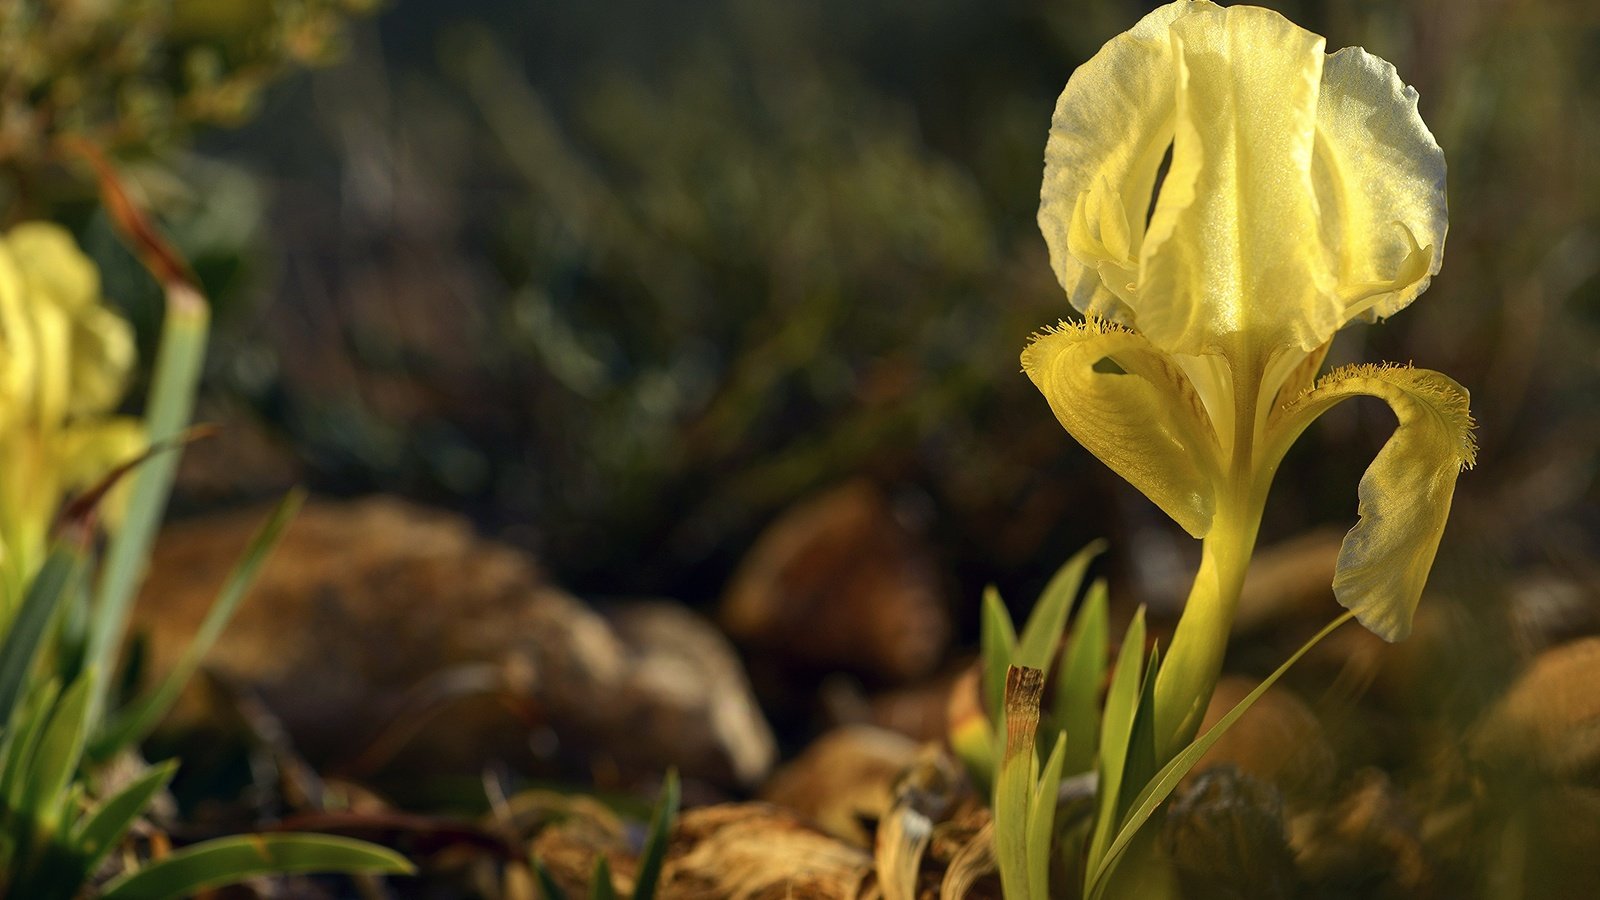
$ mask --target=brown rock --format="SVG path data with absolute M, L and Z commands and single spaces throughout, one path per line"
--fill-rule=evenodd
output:
M 1330 785 L 1338 762 L 1316 716 L 1294 693 L 1280 684 L 1271 688 L 1211 747 L 1196 766 L 1190 780 L 1211 767 L 1230 765 L 1273 786 L 1291 803 L 1321 799 Z M 1258 682 L 1230 675 L 1218 681 L 1200 731 L 1204 733 L 1248 695 Z
M 1168 812 L 1161 835 L 1161 846 L 1176 867 L 1186 898 L 1193 900 L 1270 900 L 1294 896 L 1295 868 L 1286 833 L 1281 797 L 1270 784 L 1229 765 L 1208 769 L 1181 789 Z
M 1294 819 L 1291 841 L 1303 882 L 1318 886 L 1320 895 L 1406 898 L 1426 896 L 1433 873 L 1420 835 L 1419 824 L 1388 777 L 1378 769 L 1367 769 L 1356 774 L 1337 802 Z
M 1474 729 L 1468 748 L 1473 758 L 1498 766 L 1531 767 L 1561 777 L 1569 778 L 1600 773 L 1600 690 L 1600 637 L 1590 637 L 1564 644 L 1541 653 Z
M 299 515 L 206 664 L 218 677 L 258 695 L 282 721 L 298 749 L 325 768 L 475 771 L 488 759 L 528 760 L 530 734 L 554 738 L 561 758 L 651 769 L 677 764 L 688 775 L 726 783 L 752 783 L 770 767 L 774 745 L 730 649 L 707 624 L 686 612 L 651 607 L 619 612 L 616 625 L 545 581 L 524 554 L 475 536 L 464 520 L 385 498 L 346 503 L 313 502 Z M 194 634 L 224 576 L 265 514 L 255 511 L 193 520 L 168 529 L 158 542 L 133 627 L 148 634 L 152 673 L 167 672 Z M 203 722 L 207 712 L 191 698 L 179 718 Z
M 687 811 L 679 818 L 657 896 L 662 900 L 704 900 L 736 897 L 745 900 L 829 900 L 856 897 L 873 872 L 872 858 L 864 851 L 809 828 L 794 814 L 763 803 L 721 805 Z
M 597 858 L 605 855 L 615 889 L 625 894 L 631 891 L 638 863 L 630 851 L 623 824 L 594 803 L 593 808 L 573 811 L 561 822 L 544 827 L 532 842 L 528 852 L 565 893 L 577 897 L 589 896 Z
M 1253 555 L 1240 595 L 1232 628 L 1235 634 L 1246 634 L 1283 620 L 1304 617 L 1330 619 L 1338 611 L 1333 598 L 1332 586 L 1337 558 L 1343 538 L 1343 532 L 1336 529 L 1319 529 L 1260 548 Z
M 814 669 L 839 669 L 890 680 L 910 680 L 930 673 L 939 661 L 950 637 L 949 615 L 929 552 L 896 518 L 881 491 L 866 482 L 852 482 L 793 508 L 764 531 L 733 577 L 724 599 L 721 618 L 728 631 L 738 639 L 789 664 Z
M 817 738 L 801 755 L 778 770 L 763 789 L 761 799 L 795 811 L 831 835 L 863 848 L 871 846 L 871 838 L 862 823 L 878 820 L 891 805 L 896 778 L 916 760 L 919 750 L 917 743 L 899 734 L 868 726 L 844 726 Z
M 963 668 L 950 671 L 934 678 L 874 695 L 869 702 L 869 716 L 872 724 L 903 734 L 915 740 L 923 742 L 943 739 L 950 733 L 949 707 L 952 693 L 967 670 Z

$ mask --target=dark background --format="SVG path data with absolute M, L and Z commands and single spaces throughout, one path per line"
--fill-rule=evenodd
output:
M 900 516 L 934 541 L 963 628 L 986 582 L 1024 599 L 1070 551 L 1103 534 L 1131 597 L 1158 602 L 1185 582 L 1194 545 L 1065 435 L 1017 365 L 1030 332 L 1073 313 L 1051 275 L 1034 218 L 1049 113 L 1072 68 L 1148 9 L 1118 2 L 771 2 L 443 3 L 400 0 L 349 26 L 342 62 L 274 84 L 248 126 L 207 132 L 175 169 L 198 188 L 191 204 L 164 217 L 217 295 L 218 327 L 202 414 L 230 426 L 230 436 L 190 465 L 181 508 L 192 512 L 268 494 L 297 479 L 326 494 L 393 492 L 467 512 L 487 531 L 533 550 L 555 579 L 585 596 L 664 594 L 707 609 L 760 527 L 800 498 L 862 474 L 888 491 Z M 1443 272 L 1418 303 L 1380 327 L 1354 327 L 1339 338 L 1329 362 L 1396 360 L 1445 371 L 1471 390 L 1483 448 L 1478 469 L 1464 476 L 1433 584 L 1439 591 L 1504 591 L 1521 574 L 1552 575 L 1594 591 L 1600 342 L 1596 62 L 1600 10 L 1561 0 L 1271 4 L 1336 47 L 1358 44 L 1398 65 L 1449 160 L 1451 225 Z M 1278 478 L 1262 542 L 1355 519 L 1356 483 L 1393 424 L 1382 404 L 1363 401 L 1332 412 L 1300 442 Z

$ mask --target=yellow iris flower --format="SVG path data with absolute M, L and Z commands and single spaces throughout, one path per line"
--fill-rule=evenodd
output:
M 1215 679 L 1271 480 L 1289 446 L 1322 411 L 1353 395 L 1379 396 L 1394 409 L 1399 427 L 1359 483 L 1359 522 L 1344 540 L 1333 589 L 1364 626 L 1390 641 L 1406 636 L 1443 531 L 1458 473 L 1475 458 L 1467 391 L 1443 374 L 1409 367 L 1356 365 L 1316 378 L 1333 335 L 1350 321 L 1383 319 L 1413 302 L 1440 267 L 1447 228 L 1444 155 L 1418 114 L 1416 92 L 1401 82 L 1393 66 L 1357 47 L 1326 54 L 1323 38 L 1266 9 L 1181 0 L 1156 9 L 1077 70 L 1062 93 L 1050 128 L 1039 219 L 1059 282 L 1088 320 L 1038 334 L 1022 354 L 1023 365 L 1068 432 L 1203 543 L 1202 565 L 1156 686 L 1156 728 L 1164 751 L 1192 737 Z
M 87 486 L 142 451 L 145 441 L 138 420 L 110 415 L 122 397 L 135 355 L 132 332 L 126 321 L 102 304 L 98 271 L 65 230 L 49 223 L 21 223 L 0 238 L 0 581 L 7 610 L 15 604 L 21 589 L 42 561 L 52 522 L 67 491 Z

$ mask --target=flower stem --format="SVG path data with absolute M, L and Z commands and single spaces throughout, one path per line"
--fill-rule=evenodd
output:
M 1201 562 L 1171 643 L 1157 677 L 1155 696 L 1155 723 L 1158 761 L 1166 762 L 1196 735 L 1219 677 L 1232 621 L 1259 526 L 1259 514 L 1234 518 L 1217 517 L 1203 544 Z
M 1254 449 L 1257 437 L 1261 366 L 1250 353 L 1232 357 L 1245 362 L 1230 369 L 1235 407 L 1228 471 L 1209 532 L 1203 540 L 1201 563 L 1156 682 L 1155 701 L 1156 753 L 1160 764 L 1168 760 L 1192 740 L 1199 729 L 1220 672 L 1240 592 L 1258 534 L 1267 486 L 1258 482 Z

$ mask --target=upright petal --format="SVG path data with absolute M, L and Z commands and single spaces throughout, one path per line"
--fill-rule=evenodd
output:
M 1270 349 L 1289 345 L 1308 351 L 1322 344 L 1342 323 L 1329 250 L 1323 243 L 1311 173 L 1324 40 L 1269 10 L 1253 7 L 1223 8 L 1197 3 L 1170 27 L 1177 80 L 1172 162 L 1142 244 L 1138 301 L 1132 310 L 1137 327 L 1159 346 L 1172 353 L 1255 352 L 1261 365 Z
M 1474 462 L 1476 450 L 1467 391 L 1447 376 L 1428 370 L 1405 367 L 1360 365 L 1343 368 L 1324 377 L 1315 388 L 1278 411 L 1272 425 L 1273 451 L 1278 457 L 1321 412 L 1354 395 L 1375 396 L 1387 402 L 1398 418 L 1397 428 L 1362 478 L 1358 490 L 1360 519 L 1342 543 L 1333 586 L 1337 601 L 1354 612 L 1364 626 L 1386 640 L 1395 641 L 1407 635 L 1445 527 L 1458 474 Z
M 1329 56 L 1324 67 L 1317 116 L 1317 138 L 1314 171 L 1321 210 L 1324 240 L 1337 249 L 1337 270 L 1345 321 L 1360 315 L 1369 320 L 1390 316 L 1407 305 L 1424 290 L 1440 268 L 1447 229 L 1446 168 L 1443 153 L 1418 113 L 1416 90 L 1402 83 L 1393 65 L 1358 48 L 1346 48 Z
M 1132 324 L 1128 301 L 1132 285 L 1138 280 L 1138 254 L 1159 166 L 1172 137 L 1175 72 L 1167 26 L 1195 4 L 1179 0 L 1155 9 L 1129 31 L 1115 37 L 1073 73 L 1057 102 L 1045 153 L 1045 169 L 1038 218 L 1057 277 L 1080 312 Z
M 1217 441 L 1200 400 L 1177 363 L 1138 334 L 1095 320 L 1079 324 L 1064 324 L 1056 330 L 1037 336 L 1021 355 L 1024 370 L 1043 393 L 1062 425 L 1087 449 L 1151 499 L 1190 534 L 1201 538 L 1209 529 L 1215 505 L 1215 486 L 1220 468 Z

